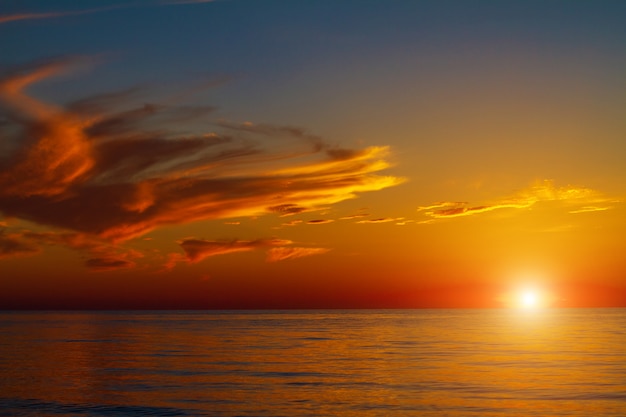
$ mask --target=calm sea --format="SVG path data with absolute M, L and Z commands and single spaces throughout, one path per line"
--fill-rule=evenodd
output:
M 555 309 L 543 311 L 475 310 L 398 310 L 206 312 L 138 312 L 0 313 L 0 416 L 335 416 L 626 416 L 626 309 Z

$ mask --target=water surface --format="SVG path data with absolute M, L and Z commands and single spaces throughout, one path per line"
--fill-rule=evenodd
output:
M 0 312 L 0 416 L 397 416 L 626 416 L 626 309 L 555 309 L 542 311 L 486 310 L 370 310 L 215 312 Z

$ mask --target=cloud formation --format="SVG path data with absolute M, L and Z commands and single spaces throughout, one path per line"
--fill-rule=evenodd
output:
M 31 20 L 48 19 L 69 16 L 90 14 L 112 10 L 130 8 L 138 6 L 131 4 L 122 4 L 106 7 L 77 10 L 70 10 L 54 12 L 28 13 L 18 13 L 7 15 L 0 15 L 0 24 L 16 21 L 25 20 Z
M 197 239 L 186 239 L 178 242 L 184 251 L 188 261 L 194 263 L 198 262 L 208 257 L 237 252 L 249 251 L 261 248 L 265 248 L 273 246 L 288 245 L 293 242 L 281 239 L 261 239 L 249 241 L 235 240 L 230 240 L 212 241 Z
M 0 15 L 0 24 L 23 20 L 31 20 L 50 19 L 70 16 L 90 14 L 109 11 L 113 10 L 135 8 L 145 7 L 182 5 L 208 3 L 214 2 L 216 0 L 173 0 L 169 1 L 163 1 L 152 4 L 135 4 L 131 3 L 115 5 L 105 7 L 77 10 L 70 10 L 50 12 L 30 13 L 17 13 L 4 15 Z
M 20 229 L 11 231 L 7 228 L 0 231 L 0 257 L 27 256 L 39 254 L 46 245 L 60 246 L 75 250 L 83 254 L 83 258 L 87 258 L 84 264 L 90 271 L 100 271 L 136 267 L 134 260 L 144 256 L 140 251 L 129 249 L 86 234 L 71 232 L 43 232 Z
M 245 240 L 234 239 L 230 240 L 210 240 L 191 238 L 187 238 L 178 242 L 185 254 L 175 253 L 170 254 L 165 265 L 165 270 L 170 270 L 176 266 L 179 262 L 197 263 L 207 258 L 220 255 L 241 252 L 245 252 L 262 249 L 268 249 L 268 262 L 272 262 L 285 259 L 307 255 L 301 250 L 299 256 L 297 253 L 299 248 L 284 248 L 281 246 L 291 245 L 293 242 L 289 240 L 274 238 L 267 239 Z M 274 253 L 272 249 L 280 249 Z
M 355 197 L 358 193 L 382 189 L 402 183 L 400 178 L 375 174 L 389 166 L 383 159 L 389 149 L 382 147 L 349 150 L 330 145 L 321 138 L 294 127 L 206 120 L 213 110 L 207 107 L 177 107 L 155 104 L 133 104 L 129 92 L 111 93 L 79 100 L 64 106 L 48 104 L 27 94 L 26 88 L 39 81 L 61 73 L 82 62 L 85 58 L 64 58 L 39 62 L 5 72 L 0 78 L 0 112 L 5 121 L 0 128 L 4 149 L 0 157 L 0 212 L 7 216 L 119 243 L 140 236 L 158 227 L 204 220 L 278 213 L 282 215 L 295 214 Z M 202 251 L 187 242 L 185 251 L 190 259 L 197 259 L 219 250 L 244 250 L 246 245 L 238 244 L 222 247 L 204 245 Z M 180 129 L 181 121 L 197 121 L 200 117 L 205 119 L 205 130 L 174 131 L 173 125 Z M 109 262 L 109 257 L 94 257 L 91 266 L 100 267 L 129 265 L 123 262 Z
M 331 249 L 326 248 L 298 247 L 278 247 L 274 248 L 270 248 L 267 252 L 267 262 L 275 262 L 284 260 L 288 259 L 292 259 L 314 255 L 321 254 L 328 252 Z
M 568 212 L 573 214 L 594 211 L 603 211 L 612 208 L 607 204 L 620 201 L 614 199 L 606 198 L 596 191 L 588 188 L 572 186 L 558 187 L 550 180 L 538 181 L 527 189 L 520 191 L 513 196 L 501 199 L 487 204 L 472 206 L 467 202 L 441 202 L 423 207 L 419 207 L 417 211 L 435 219 L 468 216 L 509 208 L 520 209 L 529 209 L 538 203 L 549 202 L 560 202 L 569 207 L 574 207 Z
M 206 240 L 202 239 L 188 238 L 178 242 L 185 254 L 184 255 L 177 253 L 170 254 L 165 266 L 165 270 L 170 270 L 180 262 L 197 263 L 207 258 L 215 256 L 233 253 L 265 249 L 267 253 L 266 262 L 275 262 L 326 253 L 331 250 L 328 248 L 306 247 L 294 247 L 292 241 L 278 238 L 250 240 Z
M 332 219 L 311 219 L 313 220 L 309 220 L 305 223 L 308 224 L 313 225 L 326 224 L 334 222 L 334 220 Z
M 0 230 L 0 259 L 17 256 L 28 256 L 36 254 L 40 252 L 40 248 L 32 242 L 24 238 L 18 234 L 7 233 L 3 230 Z
M 103 257 L 99 258 L 92 258 L 87 260 L 85 264 L 90 270 L 95 271 L 106 271 L 111 270 L 132 268 L 135 267 L 135 263 L 131 261 L 122 258 L 116 257 Z
M 385 218 L 381 218 L 371 219 L 361 220 L 355 223 L 362 224 L 370 224 L 383 223 L 396 222 L 400 222 L 404 221 L 404 217 L 399 217 L 395 218 L 383 217 Z

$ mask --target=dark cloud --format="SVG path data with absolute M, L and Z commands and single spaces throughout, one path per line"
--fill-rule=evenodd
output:
M 288 245 L 293 242 L 281 239 L 261 239 L 249 241 L 236 240 L 230 240 L 212 241 L 197 239 L 186 239 L 179 242 L 186 255 L 188 262 L 198 262 L 208 257 L 213 256 L 236 252 L 248 251 L 261 248 L 265 248 L 273 246 Z
M 307 208 L 299 206 L 295 204 L 283 204 L 281 205 L 273 206 L 268 208 L 269 211 L 279 214 L 281 217 L 293 215 L 308 211 Z
M 186 223 L 200 220 L 260 215 L 265 213 L 294 214 L 354 197 L 356 193 L 380 189 L 399 184 L 402 179 L 373 175 L 388 166 L 381 160 L 387 149 L 375 147 L 352 151 L 332 149 L 322 139 L 299 128 L 247 123 L 240 124 L 205 121 L 205 127 L 223 128 L 224 132 L 180 131 L 181 123 L 174 123 L 179 131 L 168 128 L 172 121 L 190 120 L 209 115 L 213 108 L 180 107 L 152 104 L 131 105 L 130 100 L 137 92 L 130 90 L 78 100 L 65 107 L 51 105 L 27 95 L 24 90 L 29 85 L 67 70 L 85 58 L 66 58 L 40 62 L 8 72 L 0 80 L 0 101 L 11 129 L 4 129 L 6 142 L 16 144 L 0 163 L 0 210 L 4 215 L 116 241 L 123 241 L 146 233 L 162 225 Z
M 0 230 L 0 258 L 4 258 L 18 256 L 28 256 L 36 254 L 40 252 L 40 248 L 30 240 L 24 239 L 19 235 L 13 234 L 7 234 L 4 230 Z
M 93 258 L 86 260 L 85 264 L 87 268 L 93 271 L 106 271 L 111 270 L 132 268 L 135 267 L 135 263 L 126 259 L 113 257 L 102 257 L 100 258 Z
M 334 220 L 332 219 L 314 219 L 306 222 L 307 224 L 316 225 L 322 224 L 326 224 L 334 222 Z
M 363 220 L 358 221 L 357 223 L 361 224 L 365 224 L 369 223 L 371 224 L 380 223 L 397 222 L 401 222 L 405 219 L 403 217 L 393 218 L 385 217 L 383 218 L 379 218 Z

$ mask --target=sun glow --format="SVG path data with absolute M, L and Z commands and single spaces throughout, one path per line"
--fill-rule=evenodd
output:
M 537 310 L 550 307 L 554 304 L 555 298 L 551 290 L 543 285 L 533 284 L 514 285 L 505 293 L 500 296 L 499 300 L 504 307 L 525 310 Z
M 519 303 L 522 308 L 530 309 L 538 307 L 539 303 L 539 296 L 537 292 L 533 290 L 525 290 L 520 294 L 519 299 Z

